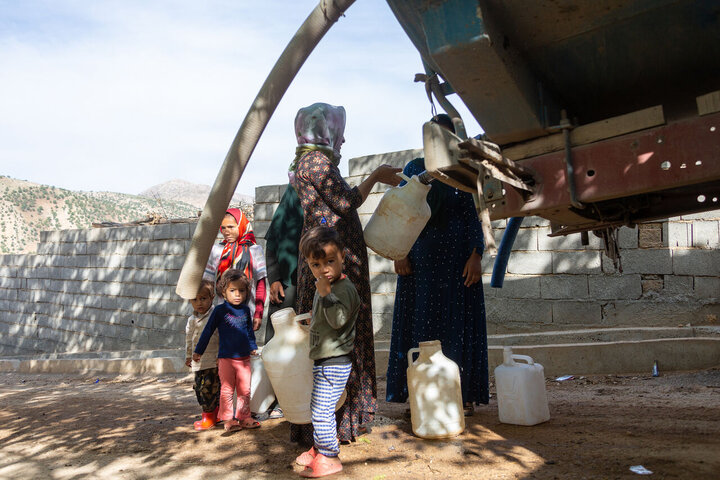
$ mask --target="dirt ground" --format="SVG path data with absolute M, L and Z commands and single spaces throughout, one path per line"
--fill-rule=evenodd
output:
M 562 382 L 547 381 L 552 420 L 532 428 L 500 424 L 495 399 L 468 418 L 466 432 L 447 441 L 426 441 L 413 436 L 404 415 L 405 405 L 383 403 L 369 434 L 340 450 L 345 471 L 329 478 L 382 480 L 435 478 L 444 479 L 617 479 L 638 477 L 629 467 L 640 464 L 653 472 L 650 478 L 678 478 L 699 479 L 720 478 L 720 368 L 697 372 L 651 376 L 588 376 Z M 299 478 L 293 460 L 301 450 L 289 441 L 289 427 L 284 420 L 266 420 L 260 429 L 225 434 L 221 428 L 195 433 L 191 423 L 200 417 L 189 376 L 89 376 L 0 374 L 0 478 L 7 479 L 272 479 Z M 384 399 L 384 382 L 380 381 L 380 397 Z

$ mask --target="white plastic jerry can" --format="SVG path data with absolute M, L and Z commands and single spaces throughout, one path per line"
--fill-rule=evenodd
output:
M 260 355 L 251 356 L 251 377 L 250 400 L 250 409 L 252 413 L 262 413 L 268 410 L 275 399 L 275 395 L 267 373 L 266 373 L 262 359 Z
M 549 420 L 550 416 L 545 386 L 544 369 L 540 364 L 535 363 L 530 356 L 513 354 L 511 347 L 504 347 L 503 354 L 503 363 L 494 370 L 498 402 L 499 420 L 504 423 L 529 426 L 538 424 Z M 518 363 L 514 360 L 523 360 L 528 363 Z
M 430 218 L 431 210 L 425 199 L 432 186 L 421 183 L 416 175 L 409 179 L 405 174 L 398 173 L 407 183 L 401 187 L 392 187 L 385 193 L 364 230 L 364 238 L 366 245 L 378 254 L 388 259 L 399 260 L 405 258 Z
M 311 423 L 311 397 L 313 385 L 313 360 L 309 358 L 309 327 L 301 323 L 309 318 L 311 314 L 296 315 L 293 308 L 289 307 L 277 311 L 270 318 L 275 331 L 273 338 L 263 347 L 261 355 L 265 370 L 286 420 L 295 424 L 306 424 Z M 342 406 L 346 398 L 345 390 L 335 407 L 336 411 Z
M 407 376 L 412 428 L 414 434 L 420 437 L 428 439 L 437 439 L 453 437 L 461 433 L 465 427 L 459 369 L 455 362 L 443 355 L 440 340 L 419 343 L 419 347 L 408 350 L 408 365 Z M 415 352 L 419 352 L 418 358 L 414 363 L 411 358 Z

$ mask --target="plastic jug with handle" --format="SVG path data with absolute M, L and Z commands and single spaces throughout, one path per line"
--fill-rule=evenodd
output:
M 251 378 L 250 401 L 250 409 L 252 413 L 262 413 L 268 410 L 275 399 L 275 395 L 271 384 L 260 355 L 251 356 Z
M 538 424 L 549 420 L 550 416 L 545 386 L 544 369 L 529 356 L 513 354 L 511 347 L 504 347 L 503 354 L 503 363 L 494 370 L 498 402 L 499 420 L 503 423 L 528 426 Z M 519 363 L 515 360 L 521 360 L 527 363 Z
M 398 173 L 407 183 L 401 187 L 391 187 L 384 195 L 364 230 L 364 238 L 366 245 L 378 254 L 388 259 L 399 260 L 405 258 L 430 218 L 431 211 L 426 199 L 431 186 L 422 183 L 416 175 L 409 179 L 405 174 Z
M 419 342 L 419 347 L 408 350 L 408 365 L 407 376 L 412 428 L 414 434 L 420 437 L 430 439 L 436 439 L 452 437 L 461 433 L 465 427 L 459 369 L 455 362 L 443 355 L 440 340 Z M 412 358 L 414 353 L 419 353 L 418 359 L 413 363 Z
M 309 326 L 300 323 L 310 319 L 311 314 L 296 315 L 293 308 L 287 308 L 276 311 L 270 318 L 275 331 L 274 337 L 262 348 L 262 360 L 276 397 L 286 420 L 295 424 L 306 424 L 311 422 L 311 412 L 310 405 L 313 382 L 313 361 L 309 356 Z M 344 391 L 336 406 L 336 411 L 344 403 L 346 396 Z

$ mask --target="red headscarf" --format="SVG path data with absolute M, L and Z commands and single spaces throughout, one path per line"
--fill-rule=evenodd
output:
M 250 279 L 252 279 L 252 258 L 249 251 L 249 247 L 256 244 L 256 240 L 253 232 L 251 223 L 240 209 L 232 208 L 225 212 L 232 216 L 236 221 L 238 225 L 239 235 L 236 241 L 232 243 L 228 243 L 222 242 L 224 246 L 220 259 L 216 274 L 216 279 L 219 280 L 222 274 L 229 268 L 239 268 Z

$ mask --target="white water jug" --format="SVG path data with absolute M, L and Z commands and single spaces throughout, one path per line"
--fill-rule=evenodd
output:
M 311 412 L 310 405 L 313 382 L 312 370 L 314 361 L 309 358 L 309 328 L 299 322 L 310 318 L 310 314 L 296 315 L 293 308 L 284 308 L 274 313 L 270 318 L 275 331 L 274 337 L 262 348 L 262 358 L 264 367 L 286 420 L 295 424 L 304 424 L 311 423 Z M 344 403 L 346 395 L 345 391 L 336 405 L 336 411 Z
M 511 347 L 504 347 L 503 354 L 503 363 L 494 370 L 498 402 L 499 420 L 504 423 L 529 426 L 541 423 L 549 420 L 550 416 L 545 386 L 544 370 L 542 365 L 535 363 L 530 356 L 513 354 Z M 528 363 L 518 363 L 514 360 L 523 360 Z
M 262 413 L 267 411 L 270 407 L 275 399 L 275 395 L 268 376 L 265 370 L 261 355 L 251 356 L 251 379 L 250 402 L 250 409 L 252 413 Z
M 459 368 L 452 360 L 443 355 L 440 340 L 419 343 L 419 347 L 408 350 L 408 364 L 407 377 L 411 416 L 412 429 L 414 434 L 420 437 L 430 439 L 436 439 L 452 437 L 459 434 L 464 430 L 465 426 Z M 418 358 L 414 363 L 411 358 L 415 352 L 419 352 Z
M 399 174 L 407 183 L 401 187 L 391 187 L 384 195 L 364 230 L 364 238 L 366 245 L 378 254 L 386 258 L 394 260 L 400 260 L 406 257 L 431 216 L 431 211 L 426 199 L 431 187 L 420 182 L 417 176 L 410 178 L 400 172 Z

